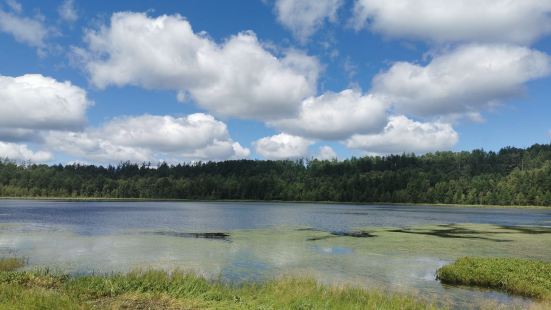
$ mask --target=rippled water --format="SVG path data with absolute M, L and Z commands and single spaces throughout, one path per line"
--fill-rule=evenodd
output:
M 434 274 L 437 268 L 463 255 L 488 255 L 530 257 L 551 260 L 551 234 L 502 230 L 510 226 L 549 226 L 551 222 L 551 209 L 489 209 L 409 206 L 275 203 L 203 202 L 88 202 L 0 200 L 0 253 L 14 253 L 28 257 L 32 266 L 53 266 L 69 273 L 125 271 L 136 268 L 189 269 L 205 275 L 233 282 L 259 280 L 290 274 L 311 276 L 330 284 L 349 284 L 395 291 L 413 292 L 432 300 L 447 300 L 460 308 L 474 305 L 473 300 L 525 305 L 526 300 L 490 291 L 444 286 L 435 280 Z M 397 228 L 420 227 L 433 227 L 426 231 L 411 231 Z M 346 233 L 364 229 L 370 232 L 351 236 Z M 468 233 L 467 238 L 454 235 L 457 231 Z M 455 223 L 471 223 L 480 225 L 464 226 Z

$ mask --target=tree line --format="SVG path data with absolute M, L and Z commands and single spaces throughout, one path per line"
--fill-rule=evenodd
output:
M 18 164 L 9 160 L 0 160 L 0 196 L 7 197 L 137 198 L 160 199 L 202 199 L 310 201 L 416 203 L 519 205 L 532 205 L 551 206 L 551 144 L 536 144 L 526 149 L 507 147 L 497 152 L 480 150 L 468 152 L 438 152 L 417 156 L 413 154 L 355 157 L 341 161 L 311 160 L 304 159 L 291 161 L 241 160 L 173 164 L 161 163 L 154 167 L 148 163 L 136 164 L 127 162 L 115 166 L 73 165 L 58 165 Z

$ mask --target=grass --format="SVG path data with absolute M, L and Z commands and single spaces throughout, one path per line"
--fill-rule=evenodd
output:
M 10 257 L 6 258 L 0 258 L 0 272 L 7 271 L 12 271 L 22 267 L 26 265 L 26 260 L 22 258 L 16 257 Z
M 0 259 L 0 310 L 9 309 L 298 309 L 437 309 L 438 307 L 415 296 L 346 286 L 334 287 L 322 285 L 312 279 L 288 277 L 270 281 L 238 285 L 232 285 L 219 281 L 211 281 L 192 273 L 177 270 L 172 272 L 152 270 L 139 270 L 127 273 L 71 276 L 46 269 L 17 271 L 26 261 L 15 257 Z M 442 282 L 505 290 L 510 293 L 537 298 L 541 301 L 532 305 L 529 309 L 547 309 L 551 304 L 551 263 L 523 259 L 466 257 L 439 269 L 437 275 Z M 491 309 L 497 306 L 490 304 L 485 308 L 482 303 L 481 309 Z
M 453 263 L 440 268 L 437 272 L 437 278 L 444 283 L 472 286 L 502 290 L 512 294 L 536 298 L 546 301 L 551 301 L 551 262 L 546 262 L 526 259 L 506 258 L 463 257 Z
M 216 281 L 209 281 L 194 274 L 178 271 L 171 272 L 159 271 L 136 271 L 125 274 L 70 276 L 53 273 L 48 270 L 22 271 L 15 271 L 15 264 L 0 271 L 0 309 L 405 309 L 436 309 L 436 307 L 421 301 L 413 296 L 393 294 L 350 287 L 329 287 L 321 285 L 314 280 L 287 278 L 260 283 L 252 283 L 240 286 L 235 286 Z

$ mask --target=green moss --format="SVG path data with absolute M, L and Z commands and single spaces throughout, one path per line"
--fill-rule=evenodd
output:
M 524 259 L 502 258 L 464 257 L 449 265 L 444 266 L 437 271 L 437 278 L 444 283 L 451 284 L 456 284 L 488 288 L 492 288 L 506 291 L 510 293 L 528 297 L 533 297 L 545 300 L 551 300 L 551 263 L 547 262 Z

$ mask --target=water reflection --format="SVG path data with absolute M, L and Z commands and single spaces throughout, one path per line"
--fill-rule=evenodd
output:
M 265 228 L 282 226 L 307 227 L 328 231 L 348 231 L 358 227 L 403 227 L 430 224 L 477 223 L 503 225 L 546 225 L 551 218 L 551 210 L 531 209 L 489 209 L 382 205 L 373 205 L 266 203 L 194 202 L 89 202 L 0 200 L 0 223 L 28 223 L 61 226 L 80 234 L 89 235 L 109 234 L 134 229 L 144 229 L 148 230 L 163 229 L 176 231 L 199 232 L 224 231 Z M 366 213 L 361 216 L 357 213 Z
M 541 223 L 549 222 L 551 212 L 543 210 L 448 209 L 405 207 L 299 204 L 251 204 L 209 203 L 203 204 L 161 203 L 156 208 L 154 203 L 71 203 L 0 201 L 0 254 L 11 252 L 27 257 L 31 266 L 48 266 L 75 273 L 126 271 L 137 268 L 183 269 L 231 282 L 257 281 L 285 275 L 300 275 L 313 277 L 327 284 L 347 284 L 393 291 L 417 293 L 432 300 L 447 300 L 462 308 L 472 305 L 474 300 L 488 300 L 509 304 L 525 305 L 526 300 L 491 291 L 444 286 L 435 280 L 435 269 L 459 257 L 469 255 L 494 255 L 551 259 L 551 231 Z M 472 218 L 495 225 L 453 224 L 464 222 L 473 222 Z M 356 212 L 369 210 L 369 214 L 360 216 Z
M 352 248 L 336 246 L 328 247 L 323 247 L 315 246 L 314 249 L 322 253 L 324 253 L 334 255 L 341 255 L 350 254 L 354 253 Z

